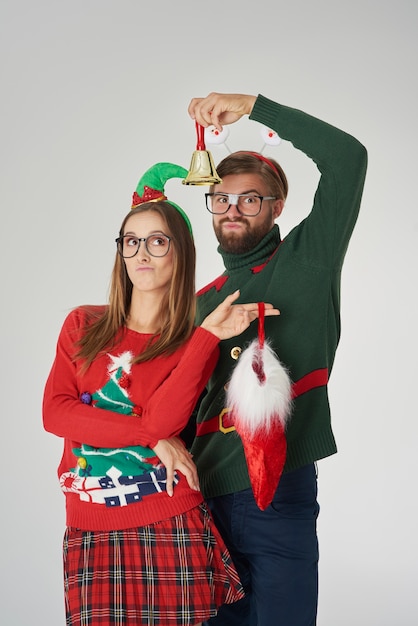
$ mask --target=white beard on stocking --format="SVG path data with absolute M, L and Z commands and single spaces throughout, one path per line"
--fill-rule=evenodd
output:
M 227 388 L 227 406 L 233 415 L 233 421 L 239 433 L 244 433 L 250 438 L 257 433 L 264 431 L 266 435 L 274 422 L 279 420 L 284 429 L 288 421 L 291 410 L 291 403 L 292 385 L 287 371 L 266 341 L 261 347 L 259 341 L 255 339 L 241 354 L 235 367 Z

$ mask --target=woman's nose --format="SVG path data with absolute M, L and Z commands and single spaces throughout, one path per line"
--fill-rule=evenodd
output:
M 146 247 L 145 243 L 146 242 L 141 240 L 139 243 L 139 246 L 136 257 L 138 262 L 149 261 L 150 257 Z

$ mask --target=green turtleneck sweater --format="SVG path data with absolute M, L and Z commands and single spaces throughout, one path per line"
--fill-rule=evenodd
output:
M 280 105 L 259 95 L 250 117 L 276 131 L 281 138 L 290 142 L 315 162 L 321 174 L 311 213 L 282 240 L 277 224 L 252 251 L 241 255 L 229 254 L 220 249 L 226 272 L 199 292 L 197 324 L 227 296 L 238 288 L 241 292 L 239 302 L 263 301 L 271 303 L 281 311 L 281 316 L 265 318 L 265 335 L 280 359 L 288 368 L 293 384 L 294 399 L 292 415 L 286 432 L 287 456 L 285 470 L 289 471 L 335 453 L 336 446 L 332 430 L 327 390 L 327 385 L 340 335 L 340 280 L 343 261 L 350 237 L 356 221 L 362 194 L 367 164 L 367 151 L 355 138 L 301 111 Z M 230 355 L 233 347 L 245 348 L 257 333 L 257 324 L 253 325 L 239 337 L 220 342 L 220 357 L 197 416 L 197 435 L 191 448 L 199 471 L 201 488 L 206 498 L 242 490 L 250 486 L 246 463 L 240 438 L 229 421 L 225 405 L 225 387 L 236 360 Z

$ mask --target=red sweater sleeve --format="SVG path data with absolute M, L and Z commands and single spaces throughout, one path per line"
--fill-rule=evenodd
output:
M 164 381 L 151 395 L 144 408 L 144 412 L 141 418 L 99 408 L 80 402 L 80 394 L 85 390 L 80 388 L 79 363 L 74 361 L 75 344 L 79 338 L 83 328 L 81 309 L 76 309 L 66 318 L 58 339 L 55 359 L 45 387 L 43 403 L 43 422 L 46 430 L 58 436 L 98 447 L 123 447 L 137 445 L 154 446 L 159 439 L 164 439 L 178 434 L 185 425 L 216 364 L 218 356 L 218 338 L 200 327 L 195 330 L 180 358 L 175 356 L 167 357 L 167 364 L 173 363 L 172 370 Z
M 209 332 L 200 327 L 197 327 L 177 365 L 171 371 L 167 378 L 152 395 L 144 410 L 141 420 L 143 426 L 139 439 L 139 444 L 144 446 L 153 447 L 161 439 L 178 435 L 186 425 L 200 396 L 206 385 L 216 365 L 219 355 L 219 339 Z

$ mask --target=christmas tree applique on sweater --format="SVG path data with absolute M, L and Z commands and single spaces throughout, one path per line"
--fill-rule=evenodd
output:
M 77 466 L 60 477 L 61 488 L 65 491 L 77 492 L 81 499 L 86 501 L 106 504 L 108 506 L 123 506 L 142 499 L 143 495 L 166 490 L 166 473 L 158 458 L 150 448 L 139 446 L 133 446 L 122 448 L 97 448 L 83 443 L 80 448 L 72 449 L 77 458 Z M 129 395 L 132 353 L 128 351 L 116 356 L 109 354 L 110 362 L 108 369 L 109 379 L 103 387 L 92 394 L 85 392 L 80 395 L 81 402 L 100 408 L 128 415 L 134 415 L 140 418 L 143 409 L 133 403 Z

